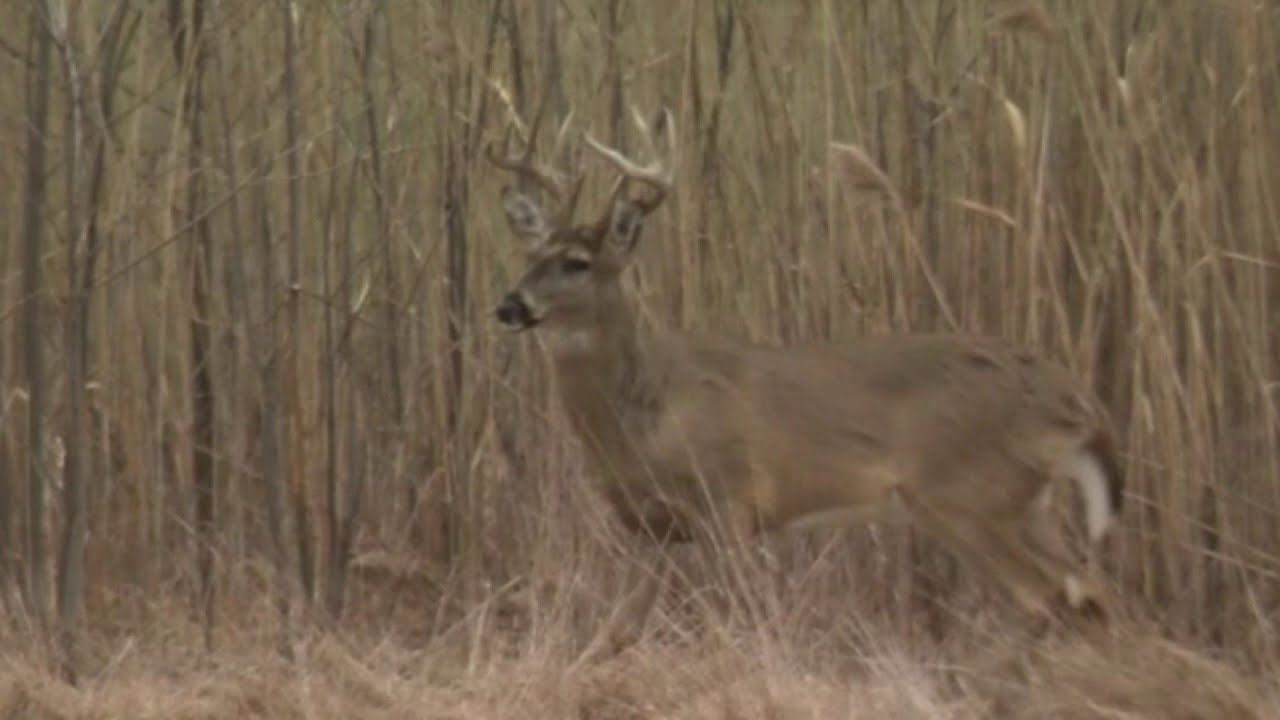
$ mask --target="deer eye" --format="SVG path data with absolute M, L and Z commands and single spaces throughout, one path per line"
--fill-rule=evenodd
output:
M 588 260 L 578 257 L 569 256 L 562 259 L 560 263 L 560 267 L 563 272 L 572 274 L 584 272 L 590 269 L 591 264 Z

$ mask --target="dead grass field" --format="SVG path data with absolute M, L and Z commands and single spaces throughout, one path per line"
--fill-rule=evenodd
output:
M 0 656 L 0 717 L 5 718 L 622 718 L 1015 718 L 1272 719 L 1280 708 L 1280 690 L 1269 680 L 1141 629 L 1125 628 L 1117 640 L 1100 643 L 1068 637 L 1021 645 L 994 621 L 962 641 L 925 647 L 904 647 L 888 629 L 868 625 L 842 628 L 858 640 L 841 652 L 821 651 L 793 636 L 762 627 L 746 628 L 728 636 L 688 643 L 648 640 L 615 655 L 589 659 L 566 654 L 555 639 L 539 642 L 512 638 L 508 647 L 496 650 L 492 631 L 469 623 L 416 645 L 392 635 L 314 634 L 298 641 L 296 662 L 286 662 L 252 626 L 269 627 L 272 616 L 264 607 L 260 623 L 241 623 L 214 653 L 204 654 L 188 642 L 201 631 L 193 624 L 142 633 L 101 645 L 102 662 L 74 688 L 27 656 Z
M 937 2 L 533 0 L 401 3 L 343 0 L 114 3 L 34 0 L 0 8 L 0 274 L 0 718 L 440 717 L 445 718 L 1280 718 L 1280 133 L 1280 13 L 1274 3 L 1239 0 L 941 0 Z M 902 528 L 878 527 L 768 540 L 778 572 L 737 576 L 677 550 L 675 560 L 651 557 L 611 524 L 555 405 L 537 344 L 496 332 L 489 310 L 522 263 L 498 205 L 503 175 L 483 161 L 483 146 L 547 96 L 554 119 L 632 148 L 625 110 L 670 106 L 681 133 L 676 193 L 651 220 L 628 283 L 652 320 L 774 342 L 951 327 L 1008 337 L 1053 356 L 1096 385 L 1120 428 L 1127 507 L 1100 560 L 1122 612 L 1113 638 L 1056 632 L 1040 639 L 943 549 Z M 612 616 L 626 617 L 635 574 L 671 560 L 684 571 L 634 644 L 614 653 L 600 635 Z M 557 160 L 589 172 L 584 213 L 604 198 L 605 171 L 568 142 Z M 745 601 L 720 611 L 713 589 Z

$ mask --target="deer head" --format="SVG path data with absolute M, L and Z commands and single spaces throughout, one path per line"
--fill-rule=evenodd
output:
M 539 326 L 555 330 L 578 330 L 600 321 L 600 312 L 617 306 L 619 277 L 634 253 L 645 217 L 661 204 L 671 188 L 672 173 L 657 145 L 664 144 L 667 152 L 674 147 L 674 124 L 666 108 L 660 112 L 652 130 L 635 114 L 635 120 L 655 160 L 643 166 L 585 134 L 584 142 L 619 173 L 603 212 L 592 222 L 573 224 L 573 213 L 583 180 L 579 175 L 568 192 L 559 173 L 536 162 L 532 156 L 542 113 L 541 108 L 533 123 L 524 150 L 515 156 L 506 152 L 511 132 L 504 139 L 502 153 L 490 146 L 487 155 L 493 164 L 534 181 L 559 206 L 553 216 L 536 199 L 508 184 L 502 191 L 502 203 L 511 229 L 524 243 L 529 265 L 521 278 L 495 309 L 496 319 L 508 328 L 519 331 Z M 632 194 L 633 183 L 648 190 L 648 196 Z

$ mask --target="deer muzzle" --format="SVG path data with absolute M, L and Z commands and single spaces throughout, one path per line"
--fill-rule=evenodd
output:
M 522 330 L 530 328 L 536 325 L 538 321 L 529 305 L 520 293 L 510 292 L 502 300 L 495 309 L 494 313 L 498 321 L 511 329 Z

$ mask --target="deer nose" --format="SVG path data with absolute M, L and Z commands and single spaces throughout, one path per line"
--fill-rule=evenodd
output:
M 505 325 L 518 328 L 524 328 L 534 324 L 531 310 L 519 294 L 512 292 L 505 296 L 494 311 L 497 320 Z

